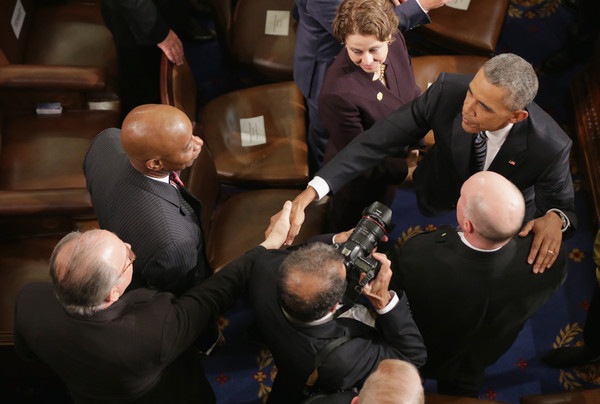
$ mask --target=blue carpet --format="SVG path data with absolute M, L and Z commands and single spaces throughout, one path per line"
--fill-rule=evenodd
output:
M 564 285 L 546 305 L 528 321 L 512 348 L 487 370 L 487 376 L 480 398 L 517 404 L 521 396 L 597 387 L 600 383 L 600 366 L 561 370 L 546 367 L 539 358 L 553 347 L 578 344 L 595 280 L 592 245 L 595 232 L 589 214 L 590 210 L 574 166 L 573 167 L 579 227 L 574 237 L 566 241 L 569 258 L 569 275 Z M 252 320 L 252 314 L 244 303 L 240 302 L 222 317 L 221 324 L 228 343 L 225 349 L 211 356 L 207 364 L 207 373 L 220 404 L 261 403 L 265 401 L 275 374 L 272 358 L 269 352 L 243 342 L 240 337 Z M 511 0 L 508 13 L 497 49 L 497 53 L 510 52 L 518 54 L 537 66 L 547 57 L 566 44 L 568 27 L 575 19 L 574 14 L 562 5 L 560 0 Z M 208 100 L 233 89 L 230 78 L 236 74 L 221 56 L 217 42 L 200 45 L 186 44 L 186 51 L 199 86 L 203 88 L 204 99 Z M 417 210 L 414 192 L 410 189 L 403 189 L 398 192 L 392 207 L 396 226 L 390 237 L 390 244 L 400 244 L 414 232 L 425 231 L 441 224 L 457 224 L 453 213 L 433 219 L 422 216 Z M 536 101 L 567 130 L 572 114 L 569 108 L 568 87 L 574 76 L 580 71 L 582 64 L 576 64 L 566 71 L 540 76 L 540 90 Z M 426 391 L 436 392 L 435 382 L 426 381 Z

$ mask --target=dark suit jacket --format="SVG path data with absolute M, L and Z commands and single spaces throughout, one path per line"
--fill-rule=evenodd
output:
M 125 242 L 130 243 L 137 257 L 133 267 L 134 275 L 130 288 L 145 287 L 169 291 L 178 295 L 211 273 L 205 255 L 203 234 L 197 218 L 201 216 L 201 203 L 187 192 L 182 192 L 186 199 L 195 210 L 195 216 L 186 211 L 178 195 L 179 191 L 171 185 L 148 178 L 133 168 L 121 145 L 119 129 L 112 128 L 102 132 L 94 139 L 86 156 L 83 166 L 87 184 L 101 228 L 112 231 Z
M 334 193 L 349 181 L 380 162 L 382 158 L 395 154 L 403 147 L 421 138 L 432 128 L 435 134 L 435 144 L 417 167 L 413 176 L 420 211 L 426 215 L 439 215 L 455 208 L 462 184 L 470 176 L 469 167 L 471 136 L 462 129 L 461 122 L 462 105 L 472 76 L 442 73 L 433 85 L 422 95 L 381 120 L 360 135 L 316 174 L 326 180 Z M 572 142 L 552 118 L 532 102 L 526 108 L 529 113 L 528 118 L 514 125 L 489 169 L 499 173 L 511 181 L 523 192 L 527 205 L 527 218 L 543 216 L 549 208 L 558 208 L 568 215 L 574 229 L 576 222 L 574 207 L 574 192 L 569 167 L 569 154 Z
M 90 316 L 68 315 L 57 300 L 51 283 L 33 283 L 25 286 L 17 296 L 15 320 L 15 346 L 18 352 L 27 358 L 36 358 L 50 365 L 65 382 L 76 402 L 85 403 L 107 403 L 136 401 L 142 403 L 201 403 L 214 402 L 214 396 L 202 369 L 200 356 L 195 349 L 188 349 L 207 325 L 215 323 L 220 311 L 232 304 L 244 291 L 249 274 L 249 266 L 240 264 L 224 269 L 178 298 L 169 293 L 140 289 L 128 292 L 112 305 Z M 252 252 L 240 259 L 251 259 Z
M 527 319 L 545 303 L 563 283 L 567 274 L 566 250 L 563 244 L 553 266 L 541 274 L 534 274 L 526 260 L 530 250 L 532 234 L 525 238 L 516 237 L 496 252 L 479 252 L 465 245 L 460 239 L 455 229 L 449 226 L 444 226 L 436 231 L 420 234 L 407 241 L 402 248 L 395 250 L 391 258 L 395 285 L 404 288 L 415 320 L 423 336 L 428 353 L 428 360 L 423 369 L 425 375 L 434 379 L 453 380 L 482 376 L 485 367 L 492 365 L 514 342 Z
M 412 319 L 404 295 L 396 307 L 389 312 L 377 317 L 377 330 L 352 319 L 343 318 L 330 321 L 320 325 L 301 327 L 292 325 L 285 317 L 277 301 L 276 282 L 275 273 L 287 253 L 279 250 L 263 250 L 261 254 L 255 255 L 249 287 L 249 302 L 253 310 L 256 321 L 275 360 L 278 371 L 269 399 L 269 403 L 298 403 L 302 401 L 302 390 L 310 373 L 314 370 L 314 358 L 318 350 L 334 339 L 344 336 L 352 336 L 352 339 L 339 347 L 330 354 L 320 368 L 317 387 L 329 392 L 361 385 L 369 374 L 374 371 L 381 360 L 391 358 L 407 360 L 420 367 L 424 362 L 426 355 L 421 337 Z

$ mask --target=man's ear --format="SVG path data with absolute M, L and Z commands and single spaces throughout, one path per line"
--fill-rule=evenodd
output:
M 528 111 L 521 109 L 513 112 L 512 113 L 513 115 L 511 119 L 510 118 L 510 123 L 516 123 L 521 121 L 527 118 L 528 116 Z
M 105 304 L 106 303 L 109 305 L 117 301 L 120 297 L 119 290 L 118 292 L 117 284 L 110 289 L 109 294 L 105 300 Z
M 459 224 L 461 229 L 463 232 L 464 233 L 472 233 L 473 231 L 473 226 L 471 221 L 465 217 L 462 223 Z
M 146 169 L 153 171 L 158 171 L 162 170 L 163 166 L 161 160 L 157 158 L 152 158 L 154 159 L 150 159 L 146 160 L 145 165 Z

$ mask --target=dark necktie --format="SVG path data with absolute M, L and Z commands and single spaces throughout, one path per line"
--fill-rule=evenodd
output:
M 185 186 L 184 185 L 176 171 L 171 171 L 169 177 L 170 182 L 178 188 L 182 188 Z
M 472 143 L 471 166 L 471 173 L 475 173 L 483 170 L 486 158 L 487 146 L 487 135 L 482 131 L 473 135 Z

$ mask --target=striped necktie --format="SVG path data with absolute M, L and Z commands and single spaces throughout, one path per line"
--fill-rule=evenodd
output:
M 169 177 L 170 182 L 178 188 L 182 188 L 185 186 L 184 185 L 176 171 L 171 171 Z
M 487 146 L 487 136 L 483 130 L 473 135 L 472 143 L 471 166 L 470 164 L 472 174 L 483 170 L 486 158 Z

